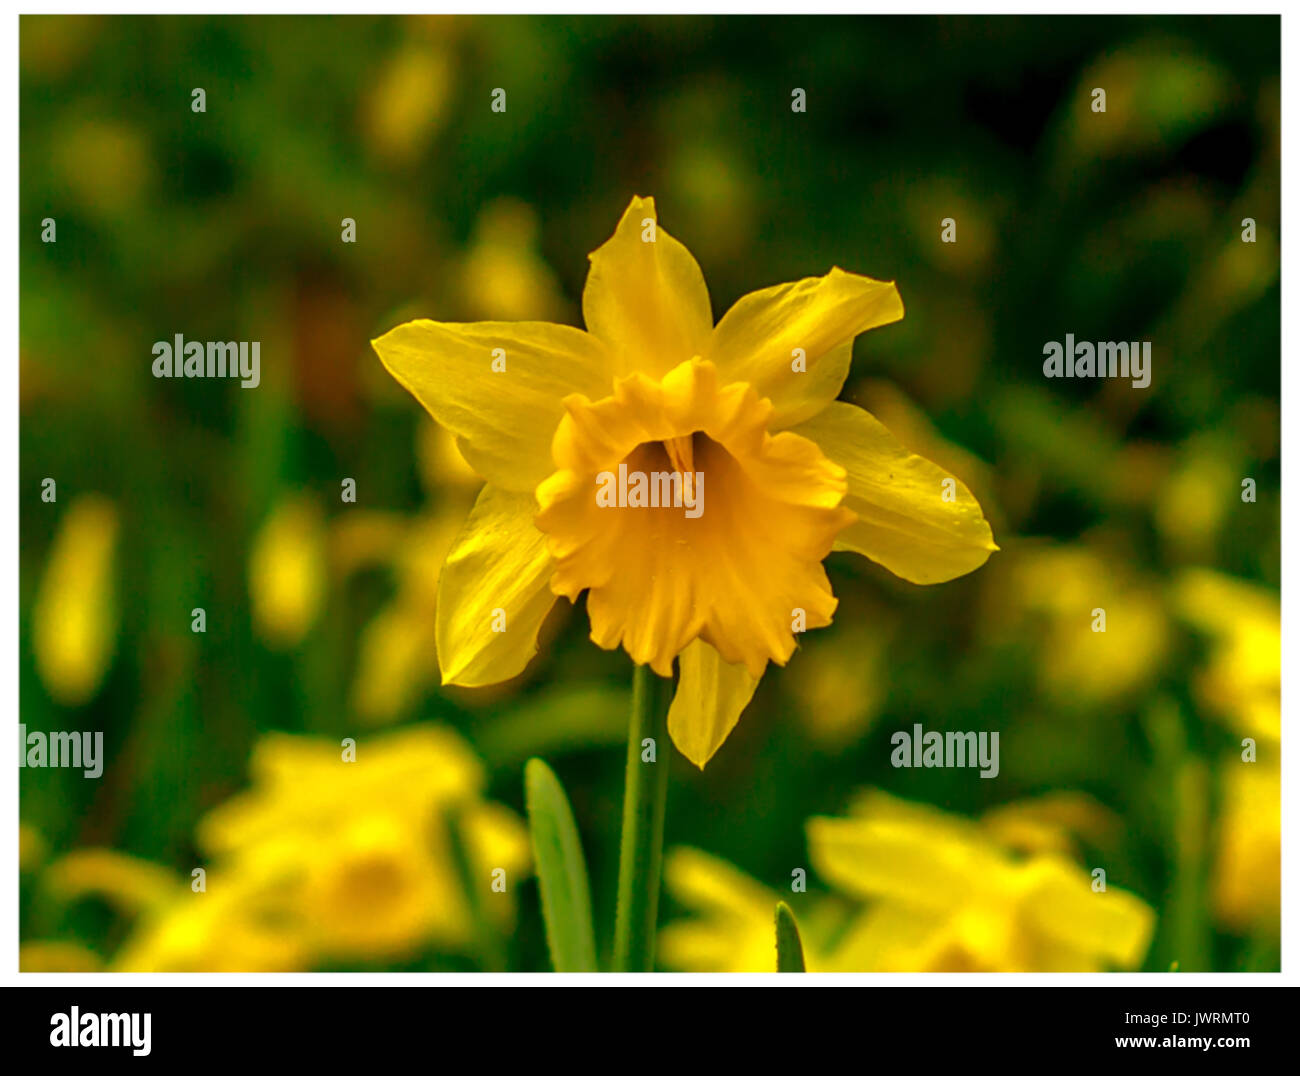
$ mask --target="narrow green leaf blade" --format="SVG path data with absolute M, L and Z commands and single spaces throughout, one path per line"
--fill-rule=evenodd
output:
M 533 758 L 525 766 L 526 803 L 548 944 L 554 969 L 558 972 L 597 972 L 596 954 L 587 869 L 571 808 L 558 778 L 543 760 Z
M 806 972 L 802 943 L 797 924 L 792 911 L 785 902 L 777 902 L 775 917 L 777 960 L 777 972 Z

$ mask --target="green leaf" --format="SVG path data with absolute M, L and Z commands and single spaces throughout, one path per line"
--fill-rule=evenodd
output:
M 806 972 L 802 943 L 797 924 L 792 911 L 783 901 L 776 904 L 775 921 L 777 957 L 777 972 Z
M 554 969 L 558 972 L 596 972 L 597 968 L 588 877 L 580 841 L 569 802 L 557 777 L 543 760 L 533 758 L 524 767 L 526 803 L 548 944 Z

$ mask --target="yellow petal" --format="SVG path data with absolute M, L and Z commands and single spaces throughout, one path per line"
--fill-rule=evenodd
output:
M 617 376 L 637 371 L 656 377 L 702 352 L 713 328 L 711 305 L 702 272 L 687 248 L 658 226 L 653 198 L 633 197 L 613 236 L 589 256 L 591 264 L 583 295 L 583 312 L 588 331 L 608 345 L 615 358 Z
M 702 768 L 718 749 L 738 722 L 739 716 L 753 696 L 759 681 L 751 676 L 745 666 L 727 664 L 713 647 L 698 639 L 682 651 L 679 660 L 680 677 L 667 719 L 668 731 L 679 750 L 695 765 Z
M 388 370 L 441 425 L 457 435 L 464 459 L 486 480 L 506 490 L 529 491 L 552 470 L 549 445 L 563 411 L 562 398 L 576 391 L 599 398 L 610 392 L 611 370 L 605 349 L 595 337 L 574 328 L 540 322 L 448 324 L 419 319 L 399 326 L 371 343 Z
M 850 369 L 853 339 L 860 333 L 901 319 L 905 311 L 895 285 L 835 269 L 823 276 L 765 288 L 742 297 L 719 322 L 702 356 L 715 362 L 726 380 L 746 381 L 774 403 L 772 429 L 785 428 L 815 416 L 836 398 Z M 801 370 L 795 365 L 801 358 L 806 367 Z
M 169 870 L 160 866 L 110 849 L 96 848 L 82 848 L 69 853 L 50 866 L 45 877 L 45 883 L 52 892 L 64 900 L 74 900 L 91 894 L 103 897 L 125 913 L 134 914 L 158 909 L 173 900 L 181 886 Z
M 816 442 L 825 454 L 848 472 L 848 494 L 842 503 L 857 515 L 859 520 L 839 533 L 834 548 L 858 552 L 912 583 L 923 584 L 943 583 L 980 567 L 997 547 L 977 500 L 961 482 L 931 462 L 906 450 L 871 414 L 852 405 L 837 402 L 793 431 Z M 945 500 L 946 490 L 953 499 Z
M 679 846 L 671 849 L 665 854 L 663 866 L 664 884 L 677 903 L 695 911 L 728 919 L 748 919 L 766 924 L 773 916 L 778 895 L 729 863 L 710 854 L 691 847 Z
M 675 970 L 709 972 L 770 972 L 775 970 L 775 945 L 773 914 L 779 895 L 725 861 L 693 848 L 669 848 L 664 857 L 664 886 L 676 903 L 699 914 L 695 917 L 675 920 L 660 926 L 656 944 L 657 956 L 662 965 Z
M 556 597 L 549 588 L 552 566 L 544 535 L 532 524 L 535 505 L 531 495 L 508 493 L 490 486 L 483 490 L 443 568 L 440 579 L 437 618 L 437 647 L 444 685 L 479 686 L 503 681 L 520 674 L 537 650 L 536 636 Z
M 1095 954 L 1122 968 L 1131 969 L 1140 964 L 1150 943 L 1155 921 L 1154 911 L 1133 894 L 1112 886 L 1101 892 L 1094 892 L 1088 875 L 1069 862 L 1053 857 L 1041 857 L 1024 866 L 1016 887 L 1021 891 L 1025 918 L 1054 945 L 1086 954 Z
M 993 849 L 979 845 L 972 826 L 966 831 L 945 824 L 935 825 L 901 816 L 851 819 L 812 817 L 806 825 L 810 858 L 817 871 L 835 887 L 858 897 L 898 901 L 931 912 L 945 912 L 975 898 L 977 888 L 995 889 L 1008 870 L 1004 861 Z

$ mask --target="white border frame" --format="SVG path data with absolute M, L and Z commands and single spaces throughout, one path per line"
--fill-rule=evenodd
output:
M 18 973 L 18 754 L 14 735 L 4 736 L 0 778 L 4 816 L 0 817 L 0 863 L 4 863 L 0 903 L 0 984 L 42 987 L 220 986 L 241 987 L 436 986 L 487 987 L 505 984 L 532 986 L 754 986 L 787 988 L 932 986 L 999 987 L 1045 986 L 1158 987 L 1296 985 L 1300 938 L 1296 927 L 1297 863 L 1286 851 L 1299 827 L 1297 793 L 1290 788 L 1298 767 L 1289 752 L 1283 750 L 1283 920 L 1282 973 L 1025 973 L 1021 974 L 845 973 L 793 976 L 766 974 L 709 975 L 661 972 L 652 975 L 500 973 Z M 14 211 L 3 218 L 3 236 L 10 253 L 4 272 L 4 300 L 11 324 L 10 405 L 14 423 L 0 450 L 0 501 L 14 512 L 0 539 L 4 569 L 0 586 L 5 614 L 0 630 L 3 691 L 19 712 L 18 563 L 19 450 L 18 353 L 18 152 L 3 177 L 5 201 Z M 792 13 L 767 0 L 699 6 L 676 3 L 639 3 L 636 14 L 959 14 L 968 15 L 1281 14 L 1280 2 L 1247 11 L 1224 12 L 1225 5 L 1204 0 L 1146 3 L 1138 12 L 1107 5 L 1089 10 L 1054 10 L 1031 2 L 980 4 L 956 0 L 939 5 L 916 3 L 895 4 L 890 11 L 866 10 L 867 4 L 813 5 Z M 4 23 L 2 32 L 11 73 L 4 118 L 5 144 L 18 148 L 19 14 L 181 14 L 160 3 L 118 6 L 84 2 L 22 5 Z M 1287 58 L 1300 58 L 1300 21 L 1282 16 L 1282 204 L 1300 207 L 1293 152 L 1300 101 L 1297 81 L 1288 77 Z M 1300 509 L 1300 479 L 1288 465 L 1284 436 L 1281 496 L 1282 574 L 1286 580 L 1294 563 L 1285 537 L 1296 533 Z M 576 0 L 558 10 L 533 3 L 483 1 L 472 14 L 634 14 L 613 5 Z M 1299 599 L 1295 586 L 1282 594 L 1283 668 L 1295 667 Z M 1297 273 L 1282 272 L 1282 357 L 1295 339 Z M 340 3 L 283 4 L 257 14 L 375 14 L 345 9 Z M 1294 381 L 1285 357 L 1282 362 L 1282 430 L 1297 418 Z M 391 14 L 462 13 L 448 7 L 401 2 L 389 5 Z M 1293 228 L 1286 213 L 1282 218 L 1282 265 L 1297 265 Z M 203 14 L 249 14 L 247 3 L 205 4 Z M 1283 685 L 1283 727 L 1290 725 L 1289 692 Z

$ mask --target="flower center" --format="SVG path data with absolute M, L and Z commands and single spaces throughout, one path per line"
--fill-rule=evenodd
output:
M 679 365 L 658 381 L 636 373 L 617 382 L 612 395 L 596 402 L 572 395 L 552 443 L 556 471 L 537 488 L 537 526 L 546 534 L 555 565 L 551 589 L 574 600 L 587 589 L 593 641 L 609 650 L 622 645 L 636 662 L 649 664 L 662 676 L 671 676 L 673 658 L 696 637 L 711 643 L 730 664 L 743 663 L 756 678 L 770 659 L 783 664 L 794 650 L 796 632 L 828 624 L 836 603 L 821 565 L 837 533 L 856 517 L 839 506 L 846 490 L 845 473 L 810 440 L 789 432 L 767 433 L 772 406 L 744 382 L 721 386 L 715 366 L 697 358 Z

